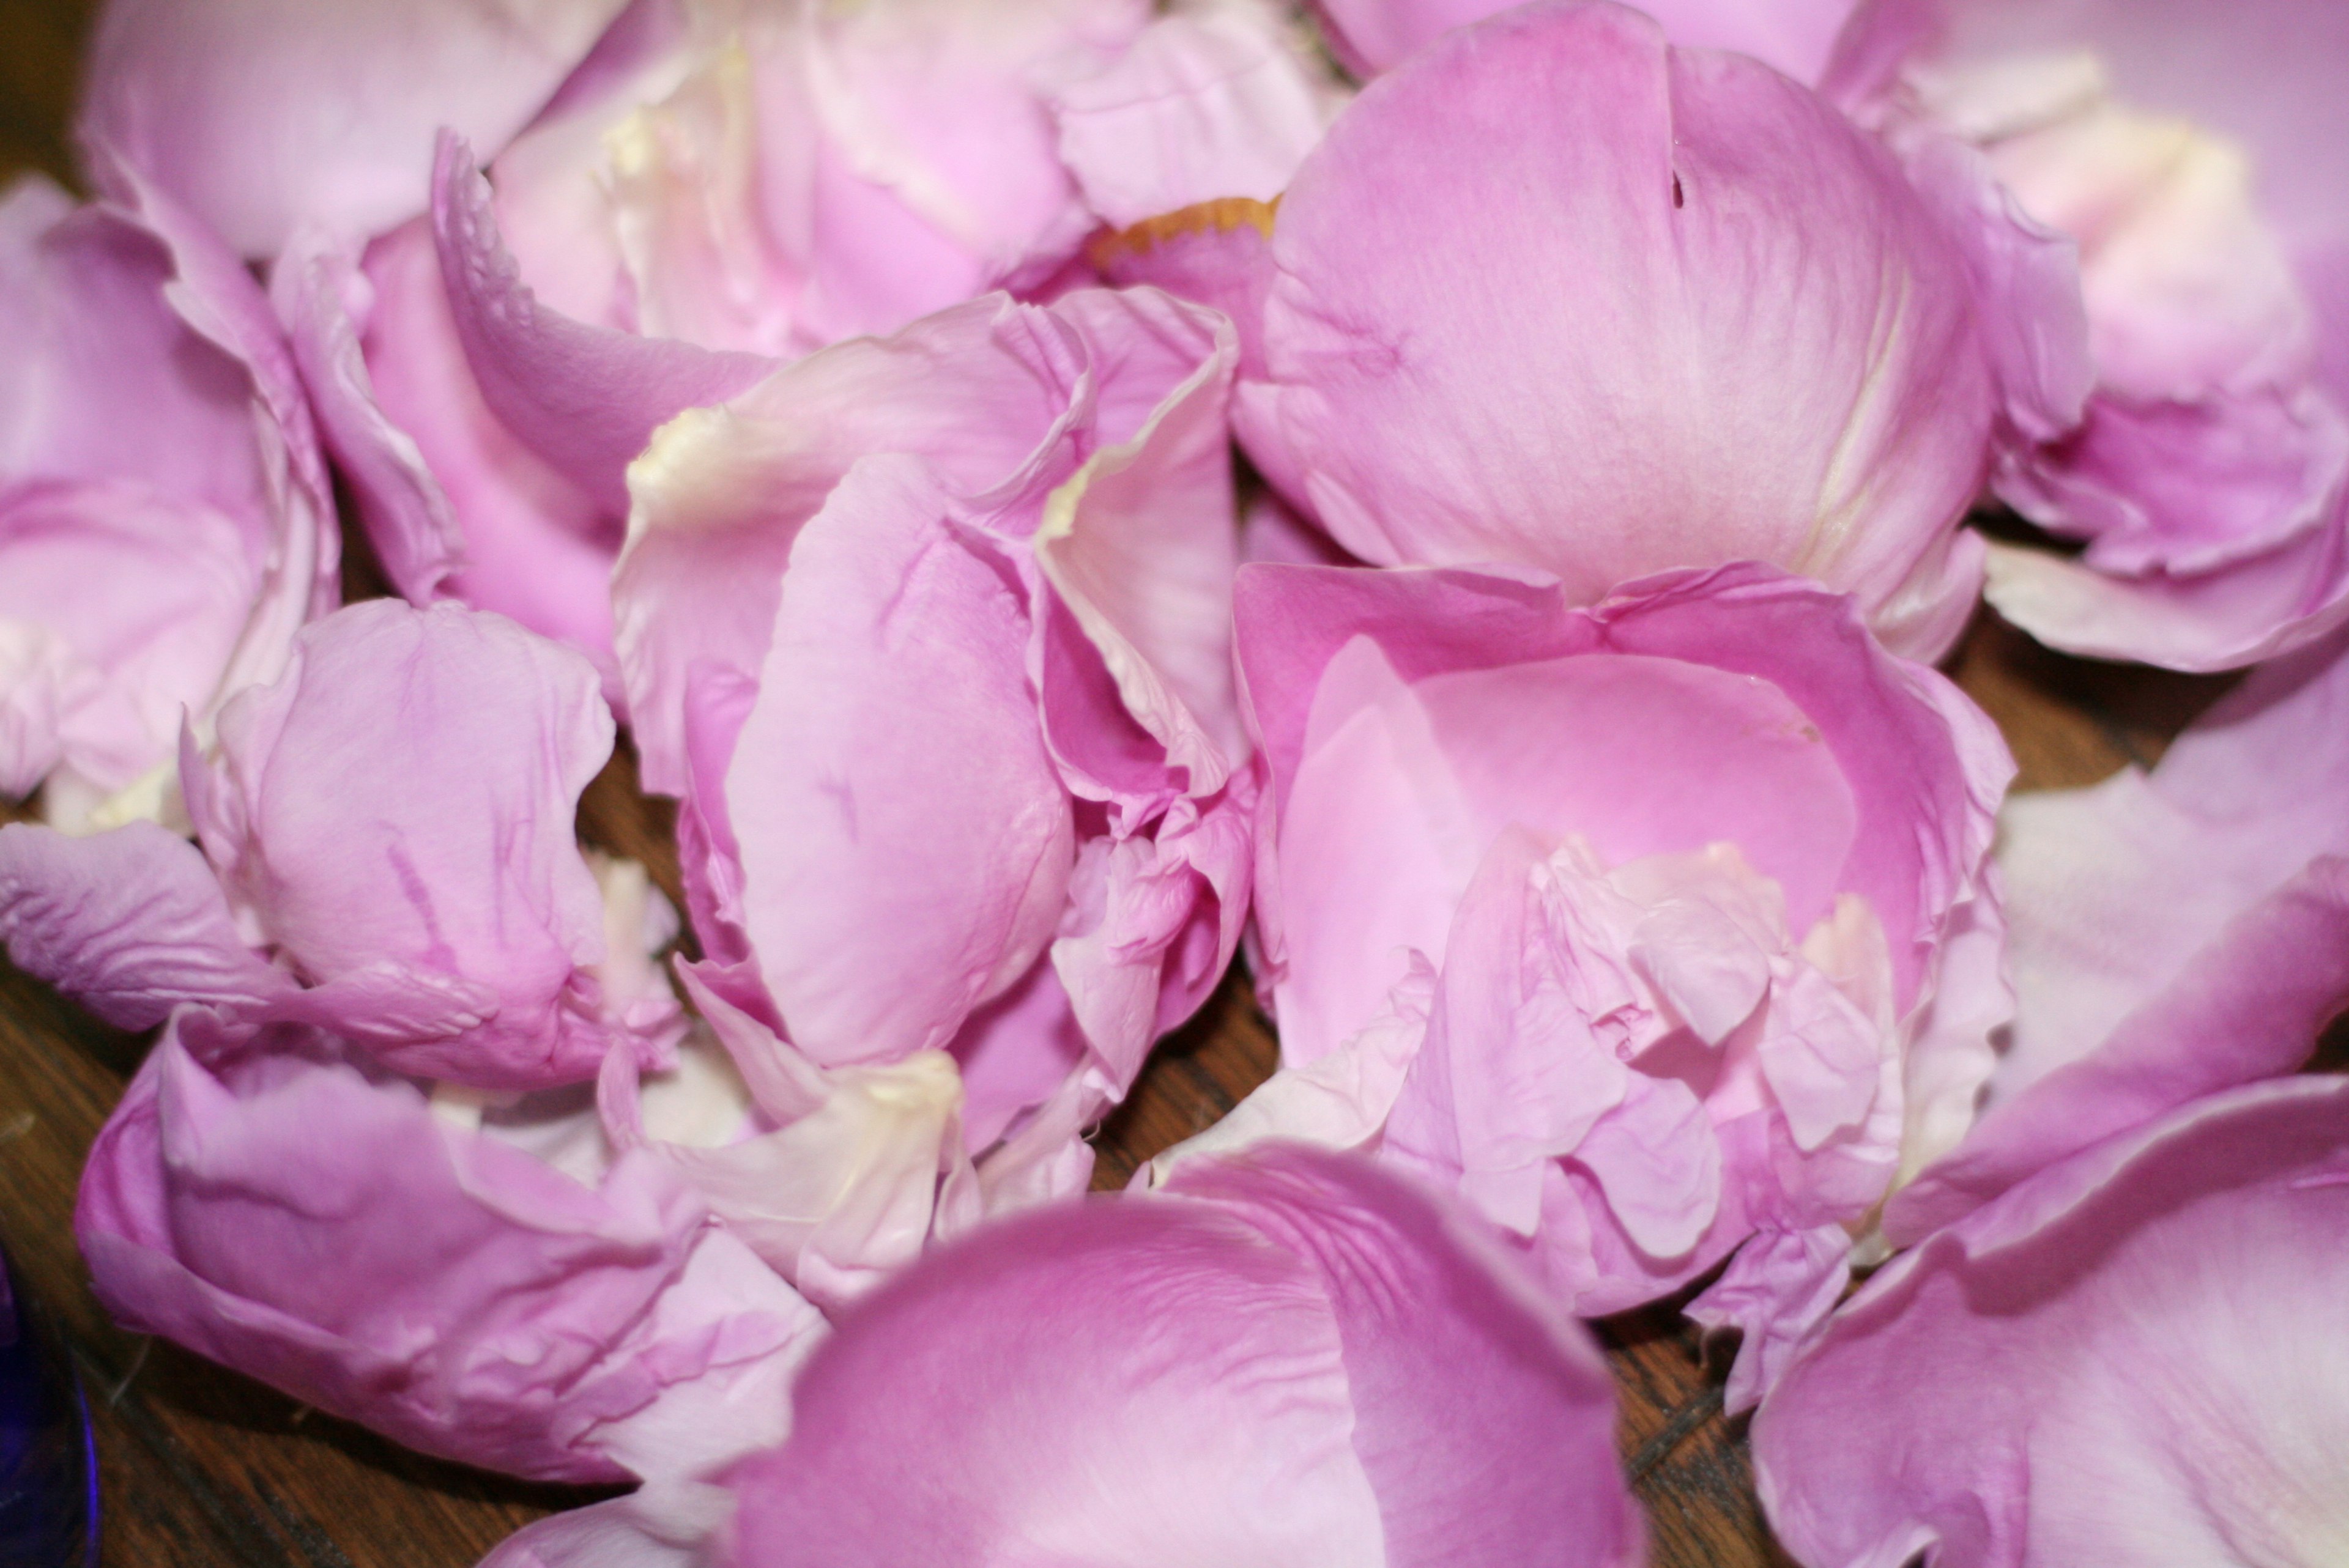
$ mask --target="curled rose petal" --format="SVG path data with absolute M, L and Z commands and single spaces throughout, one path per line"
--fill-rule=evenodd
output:
M 2313 1564 L 2328 1561 L 2349 1525 L 2338 1465 L 2349 1405 L 2349 1363 L 2335 1328 L 2349 1273 L 2338 1239 L 2349 1216 L 2349 1079 L 2294 1078 L 2215 1097 L 2046 1169 L 1889 1264 L 1802 1349 L 1753 1427 L 1757 1487 L 1778 1537 L 1809 1568 L 1879 1568 L 1923 1555 L 1946 1568 L 2025 1568 L 2089 1563 Z
M 429 217 L 356 226 L 318 211 L 291 229 L 274 284 L 326 432 L 394 583 L 418 603 L 450 596 L 573 643 L 603 664 L 616 700 L 608 576 L 626 529 L 626 468 L 669 416 L 727 400 L 779 365 L 841 339 L 887 332 L 1000 285 L 1048 298 L 1088 276 L 1077 253 L 1095 222 L 1058 149 L 1054 106 L 1061 85 L 1101 79 L 1113 99 L 1124 53 L 1151 26 L 1139 0 L 1016 0 L 975 10 L 923 0 L 886 0 L 856 7 L 635 5 L 539 117 L 508 141 L 450 116 L 433 170 Z
M 149 1026 L 185 1002 L 241 1020 L 307 1022 L 364 1045 L 392 1068 L 502 1090 L 592 1078 L 613 1048 L 657 1062 L 680 1028 L 677 1005 L 646 954 L 675 934 L 674 919 L 627 863 L 584 859 L 572 830 L 579 795 L 607 758 L 614 732 L 592 669 L 580 656 L 498 618 L 446 605 L 424 612 L 378 600 L 328 615 L 296 637 L 287 674 L 232 701 L 209 754 L 187 735 L 181 778 L 202 851 L 145 823 L 80 840 L 24 824 L 0 830 L 0 931 L 16 960 L 121 1025 Z
M 688 413 L 666 427 L 630 474 L 637 505 L 616 583 L 620 652 L 647 782 L 681 795 L 688 905 L 709 957 L 694 981 L 823 1072 L 893 1068 L 928 1052 L 952 1057 L 967 1096 L 960 1134 L 980 1190 L 1064 1191 L 1091 1159 L 1074 1135 L 1131 1081 L 1151 1040 L 1203 1002 L 1237 946 L 1247 907 L 1256 781 L 1228 662 L 1235 506 L 1223 415 L 1235 351 L 1228 327 L 1209 313 L 1143 290 L 1076 293 L 1039 308 L 996 296 L 802 359 L 721 408 Z M 942 1191 L 941 1224 L 956 1225 L 963 1201 Z

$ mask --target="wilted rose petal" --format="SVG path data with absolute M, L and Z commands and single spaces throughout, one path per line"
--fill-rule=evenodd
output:
M 1980 548 L 1956 527 L 1983 474 L 1997 388 L 1976 323 L 1971 259 L 1889 156 L 1820 99 L 1746 57 L 1671 46 L 1656 22 L 1617 5 L 1540 4 L 1452 34 L 1374 85 L 1339 117 L 1272 209 L 1225 202 L 1139 226 L 1102 253 L 1113 275 L 1189 292 L 1235 315 L 1244 345 L 1234 424 L 1247 454 L 1284 496 L 1363 560 L 1452 565 L 1503 562 L 1557 573 L 1575 603 L 1595 603 L 1619 583 L 1661 570 L 1763 560 L 1857 594 L 1872 625 L 1901 653 L 1935 655 L 1956 639 L 1978 589 Z
M 2023 0 L 1878 0 L 1858 7 L 1830 74 L 1834 96 L 1899 141 L 1920 124 L 1971 144 L 2026 214 L 2075 244 L 2095 382 L 2078 419 L 2007 442 L 1995 489 L 2026 518 L 2085 550 L 2075 556 L 2013 543 L 1991 547 L 1988 593 L 2002 614 L 2053 646 L 2201 671 L 2249 665 L 2312 641 L 2349 617 L 2349 166 L 2339 151 L 2349 133 L 2331 64 L 2349 53 L 2349 25 L 2336 7 L 2270 0 L 2250 6 L 2199 0 L 2088 0 L 2055 10 Z
M 0 795 L 20 798 L 45 785 L 44 816 L 79 831 L 176 810 L 173 751 L 184 712 L 207 734 L 221 704 L 245 685 L 275 678 L 298 625 L 335 603 L 337 547 L 329 488 L 295 370 L 259 290 L 219 242 L 158 193 L 124 176 L 120 201 L 78 207 L 53 185 L 27 177 L 0 205 Z
M 2091 789 L 2016 796 L 2003 810 L 2000 855 L 2012 933 L 2007 959 L 2017 999 L 2009 1047 L 1988 1084 L 1984 1115 L 1964 1143 L 1893 1201 L 1886 1228 L 1897 1242 L 1915 1241 L 2054 1161 L 2216 1090 L 2294 1070 L 2311 1053 L 2326 1021 L 2349 1006 L 2349 665 L 2336 640 L 2265 666 L 2183 733 L 2151 774 L 2132 768 Z
M 483 1117 L 479 1099 L 442 1115 L 410 1082 L 375 1075 L 327 1035 L 295 1027 L 228 1032 L 201 1011 L 179 1013 L 92 1150 L 75 1222 L 99 1297 L 125 1325 L 162 1335 L 310 1403 L 429 1452 L 536 1478 L 581 1481 L 682 1475 L 777 1441 L 788 1429 L 790 1373 L 822 1331 L 821 1318 L 707 1212 L 683 1182 L 647 1154 L 624 1155 L 590 1186 L 520 1148 L 594 1119 L 575 1095 L 519 1099 Z
M 1807 1568 L 1888 1568 L 1922 1554 L 1940 1568 L 2036 1568 L 2096 1563 L 2315 1566 L 2334 1561 L 2349 1529 L 2340 1457 L 2349 1440 L 2349 1352 L 2337 1330 L 2349 1277 L 2349 1079 L 2305 1077 L 2219 1096 L 2050 1168 L 1889 1264 L 1805 1347 L 1756 1419 L 1753 1434 L 1758 1490 L 1780 1541 Z
M 1736 1393 L 1746 1403 L 1833 1294 L 1826 1281 L 1893 1183 L 1951 1146 L 1969 1121 L 2007 999 L 1994 964 L 2000 923 L 1986 873 L 1993 810 L 2012 765 L 1990 724 L 1938 676 L 1878 649 L 1845 599 L 1756 565 L 1654 578 L 1583 612 L 1553 583 L 1450 572 L 1250 566 L 1240 576 L 1238 646 L 1269 775 L 1258 883 L 1258 984 L 1278 1012 L 1284 1068 L 1231 1120 L 1154 1163 L 1161 1177 L 1195 1153 L 1281 1134 L 1358 1146 L 1457 1190 L 1516 1241 L 1559 1298 L 1582 1313 L 1610 1313 L 1666 1294 L 1748 1246 L 1701 1314 L 1749 1331 Z

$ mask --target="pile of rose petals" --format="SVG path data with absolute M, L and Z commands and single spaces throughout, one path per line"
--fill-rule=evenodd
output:
M 156 1044 L 91 1153 L 75 1220 L 98 1294 L 118 1316 L 428 1452 L 538 1479 L 641 1485 L 511 1540 L 503 1568 L 1624 1565 L 1643 1557 L 1589 1317 L 1668 1298 L 1739 1342 L 1727 1383 L 1778 1539 L 1807 1568 L 2339 1563 L 2349 1539 L 2349 1083 L 2302 1070 L 2349 988 L 2349 7 L 2313 0 L 1322 0 L 1309 17 L 1270 0 L 109 0 L 80 120 L 90 201 L 27 178 L 0 199 L 0 789 L 37 819 L 0 829 L 0 934 L 15 964 Z M 1996 727 L 1935 669 L 1982 604 L 2065 653 L 2247 677 L 2147 771 L 2017 798 Z M 1282 1050 L 1271 1080 L 1115 1197 L 1086 1201 L 1092 1130 L 1243 949 Z M 578 800 L 626 733 L 646 789 L 675 799 L 684 908 L 575 835 Z M 338 607 L 347 526 L 398 594 Z

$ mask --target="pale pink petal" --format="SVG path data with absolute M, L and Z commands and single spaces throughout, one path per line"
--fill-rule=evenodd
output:
M 2349 769 L 2339 715 L 2349 697 L 2349 662 L 2321 647 L 2268 666 L 2183 734 L 2151 776 L 2132 769 L 2092 789 L 2019 797 L 2006 810 L 2001 854 L 2012 933 L 2007 961 L 2018 1000 L 2009 1048 L 1990 1081 L 1987 1112 L 1965 1142 L 1897 1198 L 1886 1219 L 1895 1240 L 1913 1239 L 1959 1216 L 2044 1165 L 2207 1093 L 2293 1069 L 2309 1055 L 2324 1023 L 2349 1003 L 2349 886 L 2343 806 Z
M 1061 158 L 1075 177 L 1092 211 L 1111 226 L 1123 228 L 1153 217 L 1221 198 L 1240 197 L 1267 202 L 1278 196 L 1343 100 L 1342 90 L 1308 48 L 1282 8 L 1268 0 L 1213 0 L 1171 12 L 1154 22 L 1104 71 L 1061 87 L 1053 104 Z
M 98 826 L 164 810 L 182 709 L 207 730 L 220 705 L 243 686 L 276 677 L 298 625 L 334 603 L 338 546 L 326 477 L 294 365 L 254 281 L 202 226 L 140 179 L 116 170 L 117 201 L 77 209 L 51 186 L 31 180 L 14 185 L 0 209 L 0 327 L 12 350 L 0 371 L 0 494 L 6 495 L 0 648 L 0 789 L 20 794 L 53 771 L 45 812 L 61 825 Z M 102 145 L 92 159 L 112 169 Z
M 388 230 L 426 207 L 432 136 L 448 126 L 479 144 L 499 147 L 544 105 L 623 8 L 625 0 L 401 0 L 378 5 L 319 7 L 295 0 L 202 0 L 194 5 L 119 0 L 108 6 L 95 42 L 83 112 L 83 133 L 108 141 L 249 257 L 272 257 L 306 218 L 356 237 Z
M 2011 1000 L 1997 970 L 2001 924 L 1990 858 L 1998 803 L 2013 767 L 1993 725 L 1940 676 L 1886 655 L 1847 598 L 1755 565 L 1660 575 L 1578 610 L 1553 580 L 1454 570 L 1261 565 L 1239 573 L 1239 663 L 1268 775 L 1257 880 L 1257 982 L 1278 1012 L 1284 1061 L 1259 1107 L 1172 1161 L 1283 1132 L 1361 1146 L 1463 1196 L 1521 1242 L 1547 1284 L 1579 1312 L 1613 1312 L 1669 1293 L 1718 1265 L 1752 1233 L 1868 1225 L 1895 1178 L 1948 1150 L 1970 1120 Z M 1754 1317 L 1755 1341 L 1799 1336 L 1797 1291 Z
M 2075 242 L 2095 381 L 2081 427 L 2071 431 L 2023 428 L 2002 455 L 1997 493 L 2051 533 L 2090 542 L 2083 558 L 2005 547 L 1993 550 L 1989 593 L 2003 614 L 2048 644 L 2075 653 L 2202 671 L 2247 665 L 2313 640 L 2349 616 L 2349 584 L 2342 562 L 2349 462 L 2349 315 L 2327 287 L 2349 245 L 2338 96 L 2322 67 L 2349 44 L 2332 8 L 2270 3 L 2227 7 L 2184 0 L 2127 5 L 2095 0 L 2053 8 L 2003 0 L 1881 0 L 1859 7 L 1838 51 L 1835 95 L 1869 120 L 1921 119 L 1974 144 L 2029 216 Z
M 1776 1533 L 1798 1560 L 1823 1568 L 1902 1563 L 1921 1551 L 1943 1568 L 2025 1568 L 2090 1563 L 2230 1564 L 2322 1563 L 2349 1526 L 2335 1457 L 2349 1436 L 2349 1365 L 2333 1327 L 2348 1277 L 2337 1240 L 2349 1211 L 2349 1081 L 2299 1078 L 2210 1099 L 2048 1169 L 1887 1266 L 1798 1354 L 1753 1428 L 1758 1488 Z
M 1231 585 L 1237 562 L 1226 414 L 1236 348 L 1227 323 L 1151 289 L 1072 294 L 1058 307 L 1077 320 L 1094 353 L 1104 418 L 1138 409 L 1099 433 L 1102 443 L 1051 497 L 1031 542 L 1038 568 L 1091 650 L 1041 648 L 1040 685 L 1049 737 L 1079 793 L 1118 800 L 1154 775 L 1196 799 L 1215 794 L 1248 753 L 1230 665 Z M 1143 769 L 1121 759 L 1089 768 L 1103 741 L 1121 742 L 1129 719 L 1144 732 Z M 1108 712 L 1084 665 L 1097 658 L 1123 715 Z M 1041 607 L 1040 642 L 1054 639 L 1053 607 Z
M 798 362 L 719 412 L 687 415 L 664 429 L 633 475 L 636 518 L 613 581 L 619 645 L 647 789 L 682 795 L 688 779 L 684 717 L 697 669 L 754 679 L 771 639 L 781 579 L 795 536 L 859 458 L 871 451 L 919 451 L 965 493 L 985 493 L 1016 482 L 1061 426 L 1080 366 L 1061 335 L 1030 310 L 991 297 L 931 317 L 891 339 L 851 341 Z M 732 746 L 730 735 L 713 749 L 718 762 Z M 988 419 L 970 419 L 971 407 L 989 408 Z
M 773 368 L 773 361 L 756 355 L 712 352 L 677 339 L 644 337 L 569 319 L 539 304 L 498 236 L 488 190 L 464 141 L 450 134 L 438 144 L 432 208 L 434 236 L 455 328 L 485 404 L 507 432 L 610 511 L 626 510 L 626 470 L 658 426 L 685 408 L 720 403 L 743 391 Z
M 1815 85 L 1826 68 L 1839 31 L 1853 7 L 1852 0 L 1645 0 L 1640 8 L 1661 24 L 1675 46 L 1731 50 L 1747 54 L 1806 85 Z M 1315 0 L 1333 47 L 1356 73 L 1366 77 L 1388 69 L 1450 29 L 1473 23 L 1508 8 L 1498 0 Z
M 708 1568 L 708 1543 L 729 1512 L 730 1500 L 713 1486 L 689 1484 L 669 1487 L 647 1487 L 628 1495 L 553 1514 L 509 1537 L 480 1563 L 477 1568 Z
M 950 530 L 951 503 L 921 463 L 878 457 L 858 463 L 794 542 L 771 647 L 727 777 L 729 804 L 746 881 L 745 927 L 790 1037 L 820 1062 L 885 1060 L 946 1044 L 968 1011 L 1023 974 L 1053 934 L 1074 852 L 1070 806 L 1041 745 L 1024 671 L 1027 618 L 989 561 Z

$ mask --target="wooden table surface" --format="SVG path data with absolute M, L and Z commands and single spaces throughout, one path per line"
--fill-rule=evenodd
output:
M 0 1236 L 36 1305 L 67 1337 L 87 1385 L 100 1449 L 108 1568 L 466 1568 L 514 1527 L 599 1493 L 526 1483 L 418 1456 L 171 1346 L 117 1330 L 94 1300 L 68 1229 L 75 1182 L 86 1150 L 148 1041 L 110 1030 L 0 961 Z M 1711 1354 L 1669 1305 L 1599 1323 L 1621 1388 L 1620 1448 L 1648 1520 L 1656 1568 L 1746 1568 L 1785 1563 L 1761 1524 L 1749 1478 L 1744 1426 L 1721 1415 L 1722 1346 Z M 2002 727 L 2017 755 L 2024 789 L 2086 784 L 2132 761 L 2147 762 L 2227 684 L 2069 661 L 2044 653 L 1986 615 L 1949 667 Z M 1141 1161 L 1211 1123 L 1272 1069 L 1276 1044 L 1242 975 L 1234 975 L 1194 1022 L 1160 1047 L 1131 1098 L 1099 1132 L 1096 1186 L 1118 1186 Z M 72 179 L 66 126 L 88 9 L 86 0 L 0 0 L 0 181 L 29 168 Z M 669 808 L 638 795 L 625 751 L 587 792 L 579 819 L 586 840 L 646 861 L 674 899 L 678 886 Z M 353 596 L 373 591 L 364 559 L 347 572 Z

